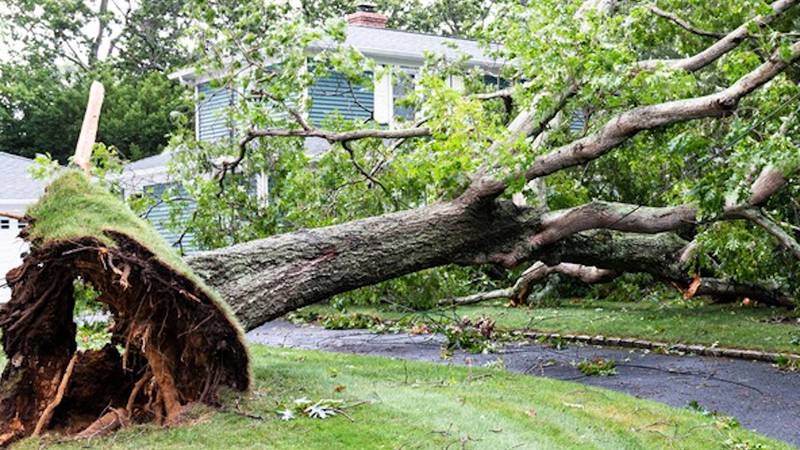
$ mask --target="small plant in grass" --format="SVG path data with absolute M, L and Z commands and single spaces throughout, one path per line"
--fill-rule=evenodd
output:
M 687 408 L 696 412 L 700 413 L 701 415 L 713 417 L 718 415 L 718 411 L 712 411 L 707 409 L 703 406 L 696 400 L 692 400 L 688 402 Z
M 718 428 L 722 430 L 732 430 L 736 429 L 740 427 L 740 423 L 736 418 L 728 416 L 720 416 L 715 423 Z
M 506 366 L 504 361 L 501 357 L 496 359 L 488 362 L 484 364 L 485 369 L 486 368 L 500 370 L 505 370 Z
M 769 448 L 760 443 L 755 443 L 749 440 L 736 436 L 727 439 L 724 443 L 724 448 L 727 450 L 761 450 Z
M 800 346 L 800 334 L 795 334 L 790 337 L 790 344 Z
M 582 374 L 586 376 L 612 376 L 617 374 L 616 369 L 616 361 L 612 359 L 598 358 L 591 360 L 585 359 L 577 364 L 577 367 Z

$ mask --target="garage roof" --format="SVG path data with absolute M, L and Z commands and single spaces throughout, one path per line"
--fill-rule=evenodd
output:
M 33 180 L 27 170 L 34 164 L 34 160 L 3 152 L 0 152 L 0 204 L 5 200 L 27 200 L 36 201 L 43 193 L 47 182 Z

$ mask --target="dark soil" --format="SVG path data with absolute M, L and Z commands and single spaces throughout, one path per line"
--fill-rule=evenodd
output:
M 51 430 L 77 434 L 96 422 L 110 430 L 103 418 L 111 417 L 116 425 L 131 422 L 154 422 L 168 425 L 180 420 L 185 406 L 198 402 L 216 404 L 219 389 L 247 390 L 249 386 L 249 361 L 242 333 L 206 290 L 162 261 L 137 241 L 120 233 L 106 232 L 117 244 L 111 247 L 96 238 L 88 237 L 36 246 L 19 267 L 9 272 L 7 279 L 12 290 L 12 299 L 0 308 L 3 352 L 10 358 L 0 378 L 0 447 L 21 438 Z M 101 350 L 81 352 L 75 347 L 76 326 L 73 320 L 73 281 L 78 277 L 90 283 L 102 294 L 96 299 L 107 306 L 114 319 L 111 329 L 111 343 Z
M 508 370 L 533 375 L 576 382 L 621 391 L 636 397 L 654 400 L 676 407 L 685 407 L 694 400 L 703 408 L 736 418 L 745 428 L 800 446 L 800 374 L 782 372 L 768 363 L 722 358 L 657 354 L 645 351 L 569 344 L 567 348 L 559 350 L 537 343 L 511 344 L 492 354 L 469 354 L 459 351 L 449 360 L 441 360 L 440 353 L 443 338 L 437 335 L 377 334 L 364 330 L 328 330 L 315 326 L 298 326 L 278 319 L 247 333 L 250 342 L 275 346 L 385 356 L 403 359 L 431 361 L 439 363 L 480 366 L 500 358 Z M 591 360 L 598 357 L 616 360 L 617 375 L 608 377 L 586 377 L 573 364 L 586 359 Z

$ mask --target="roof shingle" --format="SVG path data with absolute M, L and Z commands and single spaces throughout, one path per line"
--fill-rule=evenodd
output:
M 32 179 L 28 171 L 30 167 L 34 164 L 34 160 L 3 152 L 0 152 L 0 204 L 5 200 L 37 200 L 44 192 L 46 182 Z

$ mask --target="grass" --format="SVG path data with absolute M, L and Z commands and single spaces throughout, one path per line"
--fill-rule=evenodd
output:
M 116 244 L 104 234 L 104 230 L 112 230 L 127 234 L 156 254 L 159 258 L 184 272 L 188 272 L 188 267 L 157 233 L 149 223 L 135 215 L 125 203 L 102 187 L 92 183 L 78 170 L 66 170 L 48 186 L 47 192 L 25 212 L 34 219 L 30 234 L 30 240 L 40 240 L 43 244 L 63 240 L 68 240 L 88 236 L 95 237 L 110 246 Z
M 695 300 L 688 302 L 660 302 L 649 300 L 637 302 L 619 302 L 574 300 L 563 302 L 559 307 L 532 307 L 510 308 L 500 305 L 487 305 L 465 306 L 450 310 L 411 313 L 422 317 L 437 318 L 443 315 L 475 318 L 486 316 L 496 320 L 498 327 L 508 330 L 528 329 L 536 331 L 638 338 L 675 343 L 698 344 L 767 351 L 800 353 L 800 324 L 796 320 L 783 323 L 769 323 L 772 318 L 790 315 L 789 311 L 777 308 L 757 307 L 745 307 L 738 305 L 714 305 Z M 384 319 L 397 319 L 407 317 L 410 313 L 371 307 L 349 307 L 348 311 L 380 316 Z M 325 305 L 314 305 L 303 310 L 326 314 L 335 313 L 334 309 Z
M 241 411 L 264 417 L 259 420 L 231 412 L 216 412 L 206 409 L 196 410 L 188 424 L 168 429 L 159 429 L 152 426 L 135 426 L 104 438 L 88 442 L 58 441 L 56 437 L 30 438 L 18 443 L 18 449 L 37 449 L 47 445 L 62 449 L 104 448 L 111 449 L 165 448 L 172 449 L 221 448 L 321 449 L 355 448 L 362 449 L 463 448 L 608 449 L 643 449 L 676 448 L 694 449 L 753 448 L 787 449 L 791 447 L 740 428 L 728 419 L 710 416 L 688 409 L 678 409 L 607 390 L 482 368 L 469 368 L 380 358 L 253 346 L 255 388 L 248 398 L 238 403 Z M 299 397 L 343 399 L 352 402 L 367 402 L 347 409 L 347 417 L 340 415 L 325 420 L 302 418 L 286 422 L 279 420 L 275 410 Z M 236 403 L 229 399 L 229 410 Z

